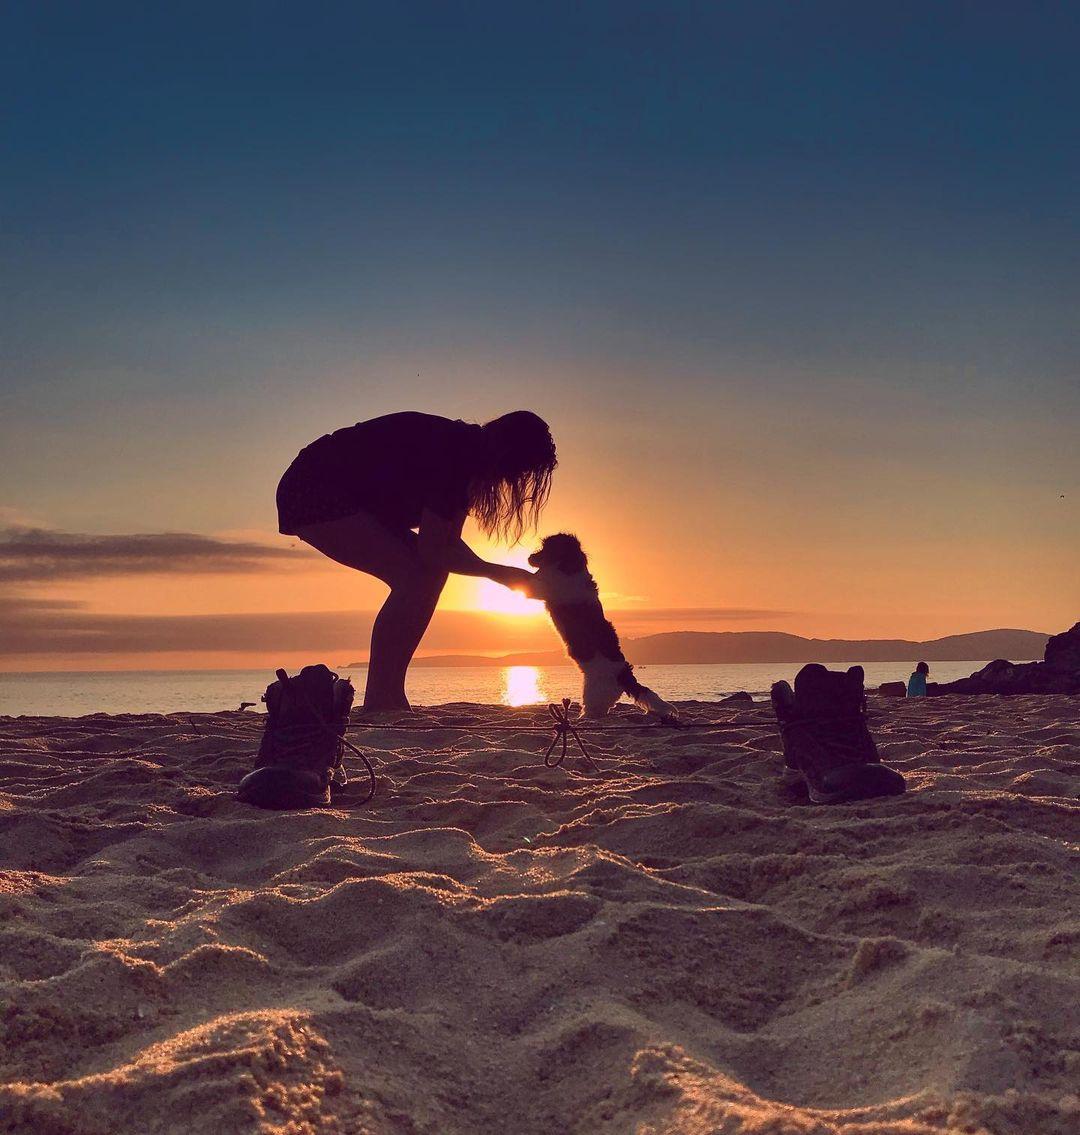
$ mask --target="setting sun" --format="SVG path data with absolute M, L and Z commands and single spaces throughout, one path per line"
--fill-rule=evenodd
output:
M 476 609 L 483 611 L 511 616 L 534 616 L 544 613 L 543 604 L 538 600 L 531 599 L 518 592 L 512 591 L 501 585 L 489 580 L 478 580 L 476 588 L 476 593 L 474 601 Z
M 520 592 L 512 590 L 491 580 L 478 578 L 471 580 L 473 591 L 469 606 L 474 610 L 509 616 L 537 616 L 544 614 L 544 606 L 539 600 L 531 599 Z M 512 551 L 508 554 L 503 551 L 497 554 L 498 561 L 528 570 L 527 552 Z M 494 549 L 487 554 L 495 556 Z
M 512 707 L 542 703 L 547 699 L 540 685 L 540 670 L 537 666 L 509 666 L 504 672 L 505 689 L 503 697 L 504 703 Z

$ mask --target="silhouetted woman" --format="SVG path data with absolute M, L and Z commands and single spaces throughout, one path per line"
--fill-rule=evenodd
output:
M 485 533 L 517 539 L 536 522 L 549 494 L 557 454 L 547 423 L 529 411 L 515 411 L 481 425 L 415 412 L 389 414 L 327 434 L 303 449 L 284 474 L 277 489 L 280 532 L 299 537 L 335 561 L 380 579 L 391 588 L 373 626 L 364 706 L 368 710 L 406 709 L 405 674 L 432 616 L 449 573 L 483 577 L 508 585 L 529 576 L 522 569 L 484 562 L 461 540 L 461 530 L 470 513 Z

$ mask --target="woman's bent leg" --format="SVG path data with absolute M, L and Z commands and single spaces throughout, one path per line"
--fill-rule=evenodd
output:
M 372 632 L 364 706 L 365 710 L 375 711 L 409 708 L 405 690 L 406 673 L 415 652 L 429 624 L 447 578 L 446 573 L 421 575 L 412 582 L 392 589 L 375 620 Z
M 375 577 L 393 588 L 410 582 L 421 569 L 416 535 L 410 531 L 393 532 L 374 517 L 361 513 L 345 518 L 308 525 L 298 530 L 297 535 L 304 541 L 338 563 Z
M 436 573 L 422 566 L 416 546 L 416 535 L 410 532 L 394 533 L 371 516 L 359 515 L 307 526 L 297 533 L 304 541 L 337 562 L 380 579 L 392 588 L 373 624 L 364 709 L 374 711 L 406 709 L 405 678 L 409 664 L 429 624 L 447 578 L 446 573 Z

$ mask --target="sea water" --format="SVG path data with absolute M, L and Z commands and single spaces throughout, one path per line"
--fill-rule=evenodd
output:
M 268 670 L 173 670 L 169 671 L 31 673 L 0 673 L 0 715 L 44 715 L 77 716 L 95 713 L 143 713 L 208 712 L 237 709 L 242 701 L 259 703 L 262 692 L 275 675 Z M 574 666 L 489 666 L 465 667 L 415 667 L 409 675 L 408 694 L 413 704 L 424 705 L 464 702 L 510 705 L 538 704 L 581 696 L 581 676 Z M 637 666 L 636 675 L 668 700 L 716 700 L 737 691 L 747 691 L 757 699 L 766 697 L 771 683 L 781 679 L 792 681 L 801 663 L 750 663 L 717 665 L 701 664 Z M 912 667 L 901 663 L 863 663 L 869 688 L 887 681 L 906 680 Z M 986 663 L 977 661 L 947 662 L 931 663 L 931 681 L 948 681 L 968 675 Z M 366 672 L 363 667 L 340 671 L 354 680 L 361 701 Z M 854 663 L 828 663 L 830 669 L 843 669 Z

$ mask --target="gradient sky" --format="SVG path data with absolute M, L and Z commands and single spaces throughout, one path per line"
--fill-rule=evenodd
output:
M 0 520 L 0 614 L 9 628 L 0 667 L 267 662 L 273 643 L 189 616 L 370 611 L 382 586 L 305 557 L 253 551 L 296 544 L 275 536 L 274 485 L 297 450 L 322 432 L 385 412 L 413 408 L 478 420 L 525 406 L 549 419 L 561 460 L 544 531 L 572 527 L 583 539 L 610 607 L 628 610 L 624 628 L 782 629 L 813 635 L 926 637 L 1004 625 L 1056 632 L 1077 618 L 1080 385 L 1080 85 L 1075 64 L 1080 8 L 1055 3 L 622 3 L 602 4 L 7 4 L 0 53 L 0 353 Z M 517 646 L 523 627 L 491 641 L 489 629 L 441 633 L 427 648 Z M 170 558 L 166 532 L 216 538 L 215 548 Z M 114 541 L 106 558 L 85 554 L 97 537 L 157 537 L 160 549 Z M 27 528 L 51 530 L 52 552 L 18 551 Z M 443 606 L 475 607 L 476 584 L 457 581 Z

